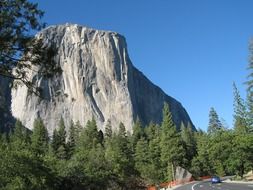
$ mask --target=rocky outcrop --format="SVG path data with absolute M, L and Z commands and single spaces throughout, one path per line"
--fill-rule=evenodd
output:
M 178 126 L 182 121 L 186 124 L 191 121 L 187 113 L 180 103 L 171 97 L 167 96 L 161 89 L 153 84 L 139 71 L 133 66 L 128 56 L 125 38 L 117 33 L 105 31 L 100 31 L 77 25 L 67 24 L 48 27 L 37 35 L 38 38 L 42 38 L 45 44 L 56 47 L 57 53 L 54 58 L 55 63 L 61 65 L 62 73 L 49 78 L 42 77 L 35 71 L 29 71 L 30 79 L 34 81 L 38 87 L 43 88 L 43 100 L 39 97 L 29 93 L 25 86 L 20 86 L 12 91 L 12 112 L 15 117 L 20 119 L 27 127 L 31 129 L 35 118 L 39 116 L 43 119 L 51 134 L 54 128 L 56 128 L 61 117 L 63 118 L 67 127 L 70 123 L 71 119 L 75 122 L 78 121 L 83 124 L 93 117 L 95 117 L 99 128 L 103 129 L 109 120 L 115 129 L 121 121 L 130 132 L 134 121 L 138 116 L 145 125 L 151 121 L 158 123 L 162 120 L 162 110 L 164 102 L 169 103 L 173 116 L 174 121 Z

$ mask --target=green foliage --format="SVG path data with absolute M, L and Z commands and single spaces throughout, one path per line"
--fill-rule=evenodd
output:
M 112 129 L 111 121 L 109 120 L 108 119 L 105 129 L 105 138 L 111 138 L 113 134 Z
M 238 133 L 240 132 L 235 131 L 233 135 L 234 135 L 233 139 L 232 140 L 232 146 L 230 162 L 232 170 L 233 171 L 242 178 L 244 173 L 252 169 L 253 165 L 252 159 L 253 157 L 253 137 L 252 133 L 246 133 L 248 134 L 242 133 Z
M 28 150 L 17 151 L 5 150 L 4 152 L 0 151 L 0 170 L 1 168 L 0 177 L 0 189 L 7 189 L 11 190 L 16 189 L 22 189 L 26 190 L 33 189 L 55 189 L 55 184 L 57 184 L 57 180 L 51 171 L 39 160 L 35 157 L 33 153 Z
M 160 182 L 161 178 L 161 174 L 160 169 L 161 167 L 160 162 L 160 158 L 159 141 L 156 142 L 157 139 L 155 139 L 149 144 L 147 140 L 143 138 L 140 138 L 137 143 L 134 154 L 135 169 L 138 171 L 140 176 L 145 180 L 147 184 L 156 184 Z
M 160 126 L 157 124 L 155 124 L 151 122 L 146 128 L 145 126 L 144 133 L 146 136 L 146 137 L 148 140 L 149 141 L 156 138 L 160 135 Z
M 163 170 L 161 170 L 162 166 L 161 159 L 160 160 L 161 156 L 160 141 L 160 135 L 158 134 L 151 139 L 149 141 L 149 157 L 150 161 L 149 172 L 148 181 L 152 184 L 158 184 L 158 183 L 163 181 Z
M 139 139 L 136 145 L 134 158 L 135 160 L 135 168 L 140 172 L 141 176 L 141 177 L 145 178 L 147 177 L 149 172 L 148 173 L 147 168 L 149 164 L 150 160 L 148 156 L 149 154 L 149 150 L 148 143 L 145 139 L 141 138 L 142 139 Z
M 68 157 L 71 157 L 74 153 L 75 149 L 80 133 L 81 129 L 79 127 L 78 123 L 75 125 L 73 121 L 71 119 L 71 124 L 69 130 L 69 136 L 67 144 L 66 143 L 68 153 Z
M 49 139 L 47 130 L 42 121 L 41 118 L 39 118 L 34 121 L 33 130 L 33 132 L 31 138 L 31 146 L 33 151 L 37 156 L 41 156 L 45 155 L 48 150 L 48 145 Z
M 183 163 L 183 159 L 185 156 L 185 154 L 180 136 L 176 129 L 176 127 L 173 122 L 171 112 L 170 112 L 168 104 L 165 103 L 163 111 L 163 120 L 161 128 L 161 139 L 160 143 L 161 151 L 161 160 L 163 168 L 162 167 L 164 178 L 164 180 L 168 180 L 169 181 L 173 180 L 172 175 L 172 167 L 171 167 L 173 164 L 173 167 L 181 165 Z
M 248 66 L 249 74 L 247 78 L 248 79 L 246 83 L 247 85 L 247 102 L 249 118 L 249 124 L 252 128 L 253 122 L 253 42 L 251 39 L 249 46 L 249 62 Z
M 234 126 L 235 130 L 239 131 L 243 131 L 247 132 L 248 131 L 249 121 L 248 115 L 247 113 L 247 109 L 244 101 L 241 97 L 239 92 L 235 84 L 236 83 L 233 83 L 234 95 Z
M 77 143 L 77 145 L 79 149 L 83 149 L 85 147 L 86 150 L 88 150 L 90 149 L 98 143 L 100 143 L 101 139 L 99 137 L 99 133 L 97 127 L 96 122 L 94 118 L 92 118 L 92 120 L 87 122 L 86 126 L 83 128 L 80 134 L 80 137 Z
M 231 131 L 229 130 L 221 130 L 214 135 L 209 137 L 209 143 L 210 141 L 209 148 L 209 158 L 214 168 L 215 173 L 221 176 L 222 176 L 226 173 L 229 174 L 229 164 L 230 156 L 232 153 L 232 151 L 231 146 L 233 137 Z
M 38 9 L 38 5 L 27 0 L 2 0 L 0 3 L 0 49 L 0 75 L 14 79 L 16 79 L 16 85 L 20 82 L 24 84 L 32 91 L 38 93 L 38 90 L 32 82 L 28 80 L 27 72 L 31 69 L 32 65 L 37 66 L 40 68 L 38 72 L 42 75 L 47 76 L 54 74 L 60 70 L 57 64 L 52 64 L 53 57 L 55 53 L 54 47 L 46 47 L 43 43 L 41 39 L 35 39 L 31 34 L 35 32 L 44 28 L 45 24 L 40 21 L 40 20 L 43 15 L 43 11 Z M 15 66 L 15 72 L 12 71 Z M 29 61 L 32 64 L 28 64 Z
M 131 140 L 133 148 L 135 148 L 136 145 L 139 139 L 144 138 L 145 134 L 144 136 L 144 130 L 140 121 L 138 117 L 137 119 L 133 126 L 133 133 L 131 137 Z
M 72 122 L 69 131 L 68 142 L 64 123 L 62 118 L 56 131 L 55 129 L 51 142 L 49 140 L 46 128 L 40 118 L 34 122 L 34 131 L 31 133 L 24 127 L 20 121 L 17 121 L 15 130 L 8 136 L 1 136 L 0 141 L 0 170 L 5 172 L 0 173 L 0 189 L 108 189 L 134 189 L 140 186 L 145 185 L 158 184 L 164 182 L 174 180 L 174 171 L 177 166 L 183 167 L 189 170 L 195 177 L 207 175 L 231 175 L 236 174 L 240 176 L 252 169 L 253 165 L 252 161 L 253 155 L 253 138 L 252 134 L 236 126 L 231 130 L 220 128 L 210 133 L 206 133 L 200 130 L 194 133 L 189 123 L 186 128 L 183 123 L 179 132 L 173 122 L 169 106 L 165 104 L 163 112 L 163 121 L 161 126 L 152 123 L 144 128 L 137 122 L 132 135 L 128 134 L 123 123 L 118 124 L 118 131 L 113 132 L 111 124 L 107 124 L 105 138 L 102 131 L 98 131 L 95 119 L 88 121 L 85 127 L 81 129 L 80 124 Z
M 10 134 L 9 141 L 5 138 L 1 137 L 0 156 L 0 189 L 22 189 L 26 190 L 33 189 L 57 189 L 58 180 L 52 171 L 43 161 L 43 157 L 47 151 L 47 133 L 42 121 L 38 119 L 34 124 L 34 131 L 32 135 L 22 124 L 19 120 L 16 122 L 14 131 Z
M 211 163 L 211 160 L 209 156 L 209 152 L 210 144 L 209 137 L 206 133 L 202 132 L 197 132 L 195 136 L 196 137 L 197 145 L 197 154 L 193 159 L 191 164 L 192 166 L 190 170 L 193 174 L 193 175 L 197 177 L 201 176 L 212 175 L 214 172 L 213 167 Z
M 113 135 L 112 138 L 108 139 L 107 140 L 105 144 L 105 158 L 108 165 L 109 166 L 111 175 L 116 176 L 117 176 L 117 178 L 121 183 L 125 181 L 133 172 L 133 166 L 134 168 L 133 162 L 132 151 L 131 153 L 130 143 L 126 134 L 124 125 L 121 123 L 119 127 L 119 131 L 118 133 Z
M 29 130 L 25 128 L 19 120 L 17 120 L 15 124 L 15 126 L 14 130 L 10 135 L 10 140 L 12 148 L 17 150 L 21 149 L 25 149 L 28 145 L 29 146 L 31 139 L 30 140 Z
M 194 133 L 192 130 L 192 126 L 188 123 L 188 125 L 186 128 L 182 122 L 181 127 L 181 137 L 183 145 L 185 152 L 186 155 L 184 160 L 184 164 L 183 164 L 185 168 L 190 169 L 191 164 L 191 161 L 196 154 L 196 141 Z
M 66 133 L 65 126 L 63 119 L 64 118 L 61 118 L 59 124 L 58 130 L 56 129 L 54 130 L 53 135 L 51 146 L 55 156 L 58 158 L 62 159 L 66 159 L 68 155 L 67 156 L 68 151 L 67 153 L 66 137 Z
M 208 133 L 211 134 L 215 133 L 222 129 L 222 125 L 219 119 L 219 117 L 217 113 L 213 107 L 210 109 L 209 116 L 209 122 L 208 129 Z

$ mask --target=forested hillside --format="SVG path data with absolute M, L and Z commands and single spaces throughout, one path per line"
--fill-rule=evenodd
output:
M 59 124 L 58 129 L 54 131 L 53 136 L 49 138 L 46 128 L 41 119 L 35 120 L 33 132 L 29 131 L 17 120 L 14 131 L 8 134 L 1 135 L 0 152 L 0 189 L 71 189 L 141 189 L 148 185 L 169 181 L 173 179 L 172 167 L 180 166 L 190 171 L 195 178 L 205 175 L 212 175 L 216 174 L 221 176 L 228 175 L 237 174 L 241 176 L 246 172 L 252 169 L 253 137 L 249 127 L 243 125 L 243 119 L 237 114 L 235 114 L 236 121 L 234 129 L 225 129 L 220 122 L 217 114 L 213 108 L 210 112 L 210 121 L 207 133 L 200 130 L 197 132 L 192 131 L 190 126 L 181 125 L 181 130 L 177 131 L 175 126 L 172 121 L 168 105 L 165 103 L 163 114 L 163 121 L 161 126 L 152 124 L 143 127 L 138 119 L 133 127 L 133 134 L 127 134 L 124 125 L 121 123 L 118 127 L 117 132 L 112 132 L 112 127 L 109 120 L 105 132 L 98 131 L 95 120 L 88 121 L 85 127 L 78 123 L 72 124 L 67 136 L 63 119 Z M 236 106 L 237 113 L 242 109 Z
M 208 128 L 207 132 L 199 129 L 196 132 L 190 124 L 186 126 L 182 123 L 179 130 L 175 125 L 172 118 L 172 111 L 168 104 L 164 104 L 162 120 L 161 125 L 151 123 L 144 127 L 138 118 L 133 126 L 126 126 L 133 129 L 133 133 L 127 132 L 123 122 L 114 127 L 109 119 L 104 131 L 100 131 L 94 118 L 86 123 L 72 122 L 68 131 L 62 117 L 51 136 L 49 136 L 48 127 L 40 117 L 34 121 L 32 131 L 28 130 L 18 119 L 15 125 L 0 133 L 0 190 L 67 190 L 136 189 L 144 189 L 149 185 L 159 184 L 173 180 L 174 169 L 178 166 L 186 169 L 193 174 L 193 178 L 209 175 L 216 175 L 220 176 L 233 175 L 242 178 L 244 174 L 253 169 L 253 41 L 250 45 L 249 75 L 247 83 L 247 98 L 243 99 L 234 83 L 234 119 L 233 126 L 228 127 L 222 122 L 214 108 L 210 108 Z M 44 23 L 39 22 L 44 13 L 37 8 L 37 4 L 31 3 L 26 0 L 0 0 L 0 76 L 16 80 L 12 87 L 14 88 L 20 85 L 26 85 L 30 92 L 41 98 L 41 89 L 36 88 L 32 81 L 28 80 L 27 71 L 33 69 L 33 65 L 41 67 L 41 76 L 51 77 L 62 72 L 50 61 L 55 52 L 49 47 L 44 47 L 39 40 L 35 40 L 32 34 L 44 27 Z M 2 125 L 8 117 L 4 117 L 6 112 L 1 103 L 4 99 L 0 99 L 0 120 Z M 4 94 L 2 87 L 0 93 Z M 198 126 L 204 128 L 207 126 Z

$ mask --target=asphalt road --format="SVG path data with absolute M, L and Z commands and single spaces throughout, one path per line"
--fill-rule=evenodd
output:
M 253 190 L 253 184 L 244 184 L 228 183 L 224 182 L 216 184 L 212 184 L 211 182 L 207 181 L 203 182 L 196 182 L 179 187 L 174 190 Z

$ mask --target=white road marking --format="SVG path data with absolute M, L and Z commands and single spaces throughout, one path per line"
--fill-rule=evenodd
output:
M 201 182 L 197 183 L 192 186 L 192 190 L 194 190 L 194 187 L 200 183 Z

